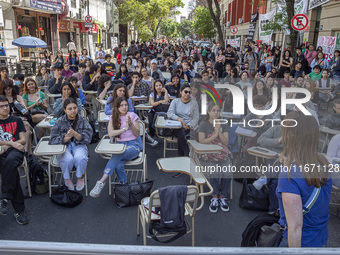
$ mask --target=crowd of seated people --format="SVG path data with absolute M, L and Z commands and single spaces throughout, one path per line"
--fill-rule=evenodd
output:
M 15 122 L 18 127 L 5 141 L 0 135 L 0 145 L 5 148 L 5 153 L 0 156 L 0 165 L 12 159 L 15 164 L 2 168 L 1 172 L 3 180 L 0 204 L 0 214 L 7 214 L 8 199 L 12 201 L 18 223 L 27 225 L 28 221 L 25 213 L 21 188 L 9 188 L 19 177 L 15 174 L 5 174 L 19 166 L 24 156 L 32 155 L 32 129 L 50 113 L 57 118 L 50 133 L 50 144 L 67 144 L 66 152 L 58 157 L 67 189 L 81 191 L 84 187 L 84 175 L 88 162 L 88 147 L 98 121 L 98 112 L 101 108 L 100 100 L 106 100 L 104 110 L 109 119 L 106 131 L 109 136 L 126 145 L 125 153 L 111 156 L 106 166 L 102 177 L 91 191 L 89 195 L 95 198 L 99 196 L 109 177 L 115 172 L 120 183 L 128 183 L 124 166 L 125 162 L 136 158 L 142 148 L 138 120 L 146 122 L 146 142 L 153 147 L 158 146 L 155 123 L 157 116 L 161 115 L 170 120 L 178 121 L 180 128 L 174 129 L 172 133 L 177 139 L 178 156 L 189 156 L 188 139 L 194 139 L 203 144 L 215 144 L 224 148 L 220 154 L 204 154 L 199 157 L 203 165 L 210 166 L 216 163 L 226 165 L 234 164 L 238 155 L 238 136 L 235 130 L 241 126 L 257 133 L 242 146 L 244 157 L 252 157 L 246 153 L 250 147 L 259 146 L 275 151 L 279 155 L 278 159 L 282 165 L 316 163 L 325 164 L 325 159 L 317 154 L 320 124 L 340 132 L 339 72 L 340 68 L 339 51 L 328 61 L 322 52 L 317 52 L 311 44 L 306 51 L 298 47 L 294 55 L 290 50 L 263 44 L 247 43 L 244 49 L 235 49 L 229 45 L 225 49 L 216 43 L 210 48 L 199 48 L 189 43 L 144 43 L 138 46 L 133 41 L 128 49 L 123 45 L 117 48 L 114 55 L 107 54 L 100 47 L 92 60 L 85 48 L 79 56 L 72 49 L 66 59 L 59 50 L 54 58 L 47 52 L 35 78 L 15 77 L 14 81 L 8 78 L 8 70 L 0 66 L 0 131 L 10 133 L 6 122 Z M 303 204 L 315 187 L 326 187 L 322 191 L 323 202 L 317 201 L 316 208 L 321 208 L 322 218 L 330 195 L 331 179 L 324 173 L 320 175 L 306 174 L 300 168 L 303 178 L 298 174 L 291 177 L 298 180 L 292 186 L 285 180 L 289 178 L 282 173 L 282 181 L 272 181 L 278 176 L 268 175 L 268 185 L 270 189 L 271 211 L 279 208 L 284 211 L 281 221 L 289 226 L 283 245 L 310 245 L 310 241 L 303 237 L 300 243 L 294 243 L 292 230 L 309 231 L 293 218 L 295 211 L 294 204 Z M 209 206 L 210 212 L 215 213 L 220 209 L 225 212 L 229 211 L 228 194 L 233 174 L 229 172 L 222 174 L 211 174 L 207 176 L 214 189 Z M 214 120 L 224 118 L 222 112 L 233 112 L 235 102 L 232 90 L 222 86 L 232 86 L 240 92 L 244 99 L 244 114 L 231 116 L 237 125 L 216 124 Z M 328 148 L 328 155 L 336 160 L 339 156 L 338 135 L 333 137 Z M 285 119 L 284 112 L 292 119 L 299 122 L 295 128 L 289 129 L 279 124 Z M 134 107 L 139 104 L 148 104 L 152 107 L 143 119 L 141 112 Z M 303 101 L 306 95 L 302 91 L 308 92 L 312 98 L 298 106 L 292 104 L 293 100 Z M 48 94 L 58 94 L 52 108 L 47 102 Z M 76 168 L 76 188 L 70 177 L 71 168 Z M 325 244 L 325 237 L 323 233 L 315 244 L 321 246 Z M 281 103 L 281 96 L 291 100 L 287 105 Z M 308 157 L 298 157 L 299 150 L 303 150 Z M 332 107 L 329 112 L 323 110 L 329 103 Z M 81 115 L 85 108 L 88 112 L 88 118 Z M 310 143 L 309 147 L 300 139 L 307 139 Z M 285 95 L 281 95 L 285 89 L 292 89 Z M 46 130 L 39 130 L 38 139 Z M 311 117 L 304 114 L 304 109 L 310 112 Z M 264 112 L 254 114 L 254 110 Z M 302 193 L 297 193 L 298 189 L 303 189 Z M 326 231 L 321 226 L 319 232 Z M 285 53 L 280 58 L 282 49 Z M 114 57 L 118 62 L 112 63 Z M 160 53 L 163 57 L 158 59 Z

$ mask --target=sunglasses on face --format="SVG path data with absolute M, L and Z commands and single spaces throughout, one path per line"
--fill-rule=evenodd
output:
M 185 90 L 184 93 L 187 94 L 191 94 L 191 91 L 189 91 Z

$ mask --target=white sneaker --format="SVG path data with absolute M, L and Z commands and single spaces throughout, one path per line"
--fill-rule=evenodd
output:
M 74 191 L 74 186 L 71 180 L 69 179 L 67 180 L 65 180 L 65 185 L 68 189 L 69 190 Z
M 94 188 L 91 190 L 90 195 L 91 197 L 95 198 L 99 197 L 100 194 L 105 185 L 106 184 L 99 181 L 98 180 Z

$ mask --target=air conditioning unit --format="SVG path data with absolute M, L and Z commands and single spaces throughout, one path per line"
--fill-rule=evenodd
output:
M 241 24 L 243 23 L 243 18 L 239 18 L 238 23 Z
M 230 27 L 231 23 L 230 21 L 227 21 L 226 26 L 229 27 Z

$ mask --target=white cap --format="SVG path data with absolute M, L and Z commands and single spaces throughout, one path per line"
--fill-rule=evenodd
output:
M 150 63 L 153 64 L 157 64 L 157 60 L 156 59 L 152 59 Z

